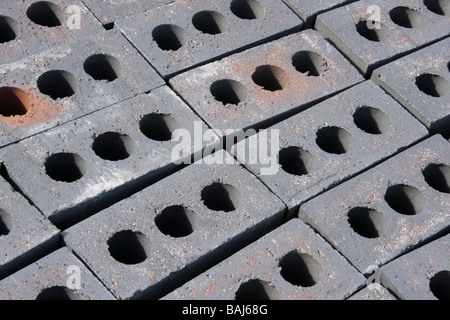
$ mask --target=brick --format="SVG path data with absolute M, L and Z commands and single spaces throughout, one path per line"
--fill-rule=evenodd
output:
M 109 203 L 118 201 L 132 192 L 149 184 L 155 179 L 168 174 L 177 168 L 174 163 L 201 151 L 202 147 L 211 144 L 219 139 L 193 146 L 190 153 L 172 160 L 172 150 L 179 142 L 172 139 L 172 132 L 179 128 L 187 129 L 193 137 L 195 126 L 200 126 L 201 131 L 207 127 L 168 87 L 161 87 L 151 92 L 109 107 L 10 146 L 2 149 L 0 155 L 10 176 L 19 187 L 52 222 L 62 228 L 77 222 L 95 212 Z
M 307 30 L 260 46 L 182 74 L 171 79 L 170 84 L 211 127 L 221 130 L 234 129 L 259 128 L 281 118 L 303 110 L 314 102 L 362 81 L 363 77 L 318 33 L 312 30 Z
M 17 62 L 0 66 L 0 81 L 2 85 L 0 89 L 0 146 L 6 145 L 66 122 L 145 92 L 164 84 L 164 82 L 151 67 L 119 33 L 103 31 L 99 34 L 69 45 L 61 46 Z
M 447 235 L 396 259 L 381 268 L 382 276 L 382 281 L 402 299 L 411 300 L 448 300 L 450 294 L 449 289 L 450 273 L 449 252 L 450 235 Z
M 367 288 L 367 287 L 350 297 L 348 300 L 369 301 L 378 301 L 397 300 L 387 289 L 381 286 L 380 288 L 375 288 L 371 289 Z
M 23 0 L 21 1 L 3 1 L 0 7 L 2 14 L 0 21 L 0 65 L 17 61 L 38 53 L 60 45 L 67 44 L 97 33 L 103 30 L 101 25 L 83 4 L 80 0 L 62 0 L 48 4 L 43 1 L 35 0 Z M 80 21 L 79 27 L 72 23 Z
M 450 77 L 448 64 L 450 60 L 450 38 L 439 42 L 375 70 L 371 78 L 383 88 L 426 126 L 433 133 L 442 133 L 445 137 L 450 137 L 450 94 Z
M 0 192 L 1 196 L 0 205 L 0 250 L 1 254 L 0 263 L 0 279 L 4 278 L 13 272 L 18 270 L 34 259 L 57 248 L 59 237 L 59 230 L 52 225 L 37 209 L 32 206 L 19 194 L 12 189 L 8 182 L 0 177 Z
M 107 26 L 113 23 L 119 19 L 134 15 L 138 13 L 146 11 L 168 3 L 174 2 L 174 0 L 138 0 L 140 1 L 132 0 L 82 0 L 89 9 L 98 19 L 103 25 Z
M 103 286 L 78 259 L 67 250 L 67 248 L 63 247 L 34 263 L 8 277 L 0 282 L 0 300 L 116 300 Z M 75 289 L 76 281 L 72 282 L 70 280 L 74 279 L 79 273 L 80 289 Z
M 169 77 L 188 69 L 243 49 L 283 34 L 301 29 L 302 22 L 282 1 L 258 0 L 236 0 L 232 2 L 223 0 L 191 0 L 187 1 L 179 1 L 118 21 L 117 26 L 157 70 L 161 74 L 165 77 Z
M 285 206 L 256 178 L 238 164 L 223 165 L 219 164 L 207 164 L 210 160 L 217 159 L 234 160 L 222 150 L 215 154 L 204 158 L 202 163 L 198 162 L 164 179 L 121 202 L 64 231 L 63 236 L 67 246 L 78 255 L 119 299 L 136 298 L 158 298 L 174 289 L 190 278 L 200 273 L 264 234 L 281 224 L 285 211 Z
M 267 154 L 251 152 L 253 136 L 233 146 L 233 153 L 267 184 L 291 209 L 291 213 L 296 214 L 298 206 L 311 198 L 385 159 L 426 135 L 427 131 L 421 124 L 380 88 L 370 81 L 366 81 L 267 129 L 256 136 L 258 140 L 263 140 L 262 134 L 279 130 L 279 150 L 275 144 L 268 146 Z M 277 157 L 281 168 L 277 171 L 262 172 L 268 169 L 266 157 Z
M 430 2 L 436 3 L 436 1 L 398 0 L 394 1 L 372 0 L 363 0 L 348 5 L 319 15 L 316 20 L 315 28 L 334 43 L 364 74 L 370 75 L 373 69 L 440 39 L 447 37 L 450 26 L 449 20 L 436 5 L 424 4 Z M 381 26 L 373 30 L 373 25 L 368 25 L 366 20 L 373 21 L 375 12 L 373 6 L 378 7 L 381 15 Z
M 366 272 L 373 266 L 380 266 L 426 242 L 448 229 L 450 220 L 448 213 L 450 209 L 450 203 L 448 171 L 450 160 L 450 151 L 447 141 L 437 134 L 360 175 L 313 199 L 300 207 L 299 216 L 317 230 L 353 264 L 362 272 Z
M 318 0 L 314 1 L 302 0 L 282 0 L 305 22 L 305 27 L 309 28 L 313 27 L 317 15 L 319 14 L 335 8 L 355 1 L 356 0 Z
M 341 256 L 315 232 L 298 219 L 293 219 L 235 254 L 164 297 L 163 300 L 278 300 L 330 300 L 343 299 L 347 297 L 365 284 L 366 279 L 359 273 Z

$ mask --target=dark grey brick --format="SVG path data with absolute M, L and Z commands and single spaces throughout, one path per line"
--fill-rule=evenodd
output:
M 142 53 L 155 68 L 164 76 L 171 76 L 187 69 L 223 56 L 229 55 L 234 51 L 262 42 L 289 31 L 300 30 L 303 22 L 281 1 L 260 0 L 252 1 L 252 10 L 246 10 L 241 6 L 235 6 L 228 0 L 189 0 L 187 1 L 180 1 L 164 6 L 118 21 L 117 25 L 127 37 Z M 245 1 L 233 1 L 236 3 L 249 2 Z
M 231 129 L 243 129 L 251 127 L 259 127 L 269 122 L 292 113 L 305 109 L 309 104 L 362 81 L 363 77 L 318 33 L 312 30 L 307 30 L 246 51 L 182 74 L 170 80 L 172 86 L 202 117 L 211 127 L 222 130 Z
M 314 1 L 304 0 L 282 0 L 301 18 L 305 21 L 305 27 L 313 27 L 317 15 L 324 12 L 335 8 L 355 1 L 356 0 L 318 0 Z
M 444 300 L 448 300 L 450 293 L 450 263 L 449 259 L 450 253 L 450 235 L 447 235 L 407 254 L 399 258 L 394 260 L 381 268 L 382 276 L 382 281 L 402 299 L 413 300 L 433 300 L 437 299 Z
M 161 87 L 153 91 L 99 111 L 2 149 L 0 155 L 10 176 L 21 189 L 50 220 L 62 229 L 95 212 L 98 208 L 119 200 L 134 190 L 144 187 L 162 175 L 166 175 L 176 168 L 174 162 L 191 158 L 191 153 L 197 153 L 207 145 L 211 145 L 214 141 L 192 146 L 190 152 L 172 159 L 172 150 L 179 142 L 172 138 L 172 132 L 179 128 L 186 129 L 193 137 L 196 126 L 203 132 L 207 126 L 167 87 Z
M 345 256 L 354 265 L 362 272 L 367 272 L 371 266 L 380 266 L 438 235 L 448 229 L 450 221 L 450 211 L 449 178 L 450 151 L 447 141 L 437 134 L 362 174 L 321 195 L 301 206 L 299 215 L 317 230 Z
M 332 187 L 390 156 L 426 135 L 427 131 L 421 124 L 380 88 L 370 81 L 366 81 L 297 115 L 277 124 L 258 134 L 256 139 L 264 141 L 261 134 L 273 135 L 275 130 L 279 130 L 280 142 L 279 149 L 274 145 L 268 145 L 267 157 L 277 157 L 281 167 L 276 173 L 268 170 L 267 159 L 263 153 L 252 152 L 252 137 L 240 142 L 233 147 L 233 151 L 241 162 L 246 163 L 253 172 L 259 176 L 288 205 L 294 215 L 296 214 L 297 206 L 318 194 Z
M 90 10 L 98 19 L 103 25 L 107 25 L 113 23 L 119 19 L 152 9 L 162 5 L 174 2 L 174 0 L 138 0 L 140 1 L 132 0 L 82 0 L 85 4 Z
M 450 38 L 439 42 L 375 70 L 373 74 L 372 79 L 383 88 L 424 124 L 429 128 L 432 133 L 441 133 L 450 138 L 450 71 L 449 67 L 450 55 Z
M 21 1 L 2 1 L 0 8 L 2 15 L 0 22 L 0 65 L 17 61 L 51 48 L 76 41 L 97 33 L 103 30 L 101 25 L 84 5 L 80 0 L 61 0 L 47 4 L 43 1 L 35 0 L 23 0 Z M 79 17 L 80 26 L 72 27 L 75 17 L 77 20 L 79 11 Z M 78 11 L 71 11 L 71 6 L 77 6 L 73 7 Z M 76 12 L 77 16 L 73 16 Z
M 348 5 L 322 14 L 317 17 L 315 28 L 334 43 L 363 73 L 370 74 L 374 68 L 393 60 L 416 49 L 448 36 L 450 28 L 450 21 L 446 15 L 436 13 L 432 11 L 440 12 L 433 6 L 425 6 L 424 1 L 408 0 L 385 1 L 381 0 L 363 0 Z M 381 29 L 369 29 L 366 20 L 373 20 L 374 11 L 368 10 L 372 6 L 377 6 L 381 15 Z
M 80 261 L 65 248 L 61 248 L 36 262 L 17 272 L 0 282 L 0 300 L 116 300 L 113 296 L 90 272 Z M 77 273 L 80 275 L 80 289 L 71 289 L 78 284 L 71 281 Z
M 68 247 L 75 252 L 116 296 L 120 299 L 149 297 L 156 298 L 168 293 L 191 277 L 195 276 L 281 224 L 285 211 L 285 206 L 256 178 L 238 164 L 223 165 L 219 164 L 207 165 L 208 161 L 215 159 L 224 159 L 228 162 L 234 160 L 222 150 L 160 181 L 146 189 L 115 205 L 64 231 L 63 237 Z
M 150 90 L 164 84 L 162 80 L 120 33 L 103 31 L 99 34 L 71 44 L 58 47 L 17 62 L 0 66 L 0 133 L 0 147 L 11 143 L 100 109 Z
M 0 178 L 0 250 L 1 254 L 0 263 L 0 279 L 5 277 L 24 266 L 35 258 L 40 256 L 57 248 L 59 236 L 58 237 L 59 230 L 52 225 L 36 208 L 31 206 L 20 194 L 12 190 L 11 186 L 2 178 Z
M 240 251 L 163 298 L 163 300 L 235 300 L 300 300 L 329 300 L 344 299 L 350 295 L 365 284 L 366 279 L 359 273 L 337 252 L 317 234 L 313 230 L 297 219 L 293 219 Z

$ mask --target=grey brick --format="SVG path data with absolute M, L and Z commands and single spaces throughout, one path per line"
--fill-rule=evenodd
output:
M 173 131 L 179 128 L 187 129 L 193 137 L 195 127 L 199 126 L 203 133 L 206 127 L 196 115 L 167 87 L 161 87 L 153 91 L 99 111 L 2 149 L 0 155 L 10 176 L 21 189 L 50 220 L 62 229 L 86 217 L 112 202 L 117 202 L 134 190 L 144 187 L 162 175 L 166 175 L 178 167 L 172 163 L 191 158 L 191 153 L 198 153 L 204 147 L 218 141 L 218 139 L 191 147 L 191 152 L 172 160 L 172 150 L 179 142 L 171 139 Z
M 285 206 L 258 180 L 238 164 L 223 165 L 219 164 L 207 164 L 209 160 L 217 159 L 234 160 L 222 150 L 211 156 L 204 158 L 202 164 L 198 162 L 160 181 L 146 189 L 119 203 L 64 231 L 63 236 L 68 247 L 75 252 L 119 299 L 148 297 L 157 298 L 169 292 L 184 282 L 217 263 L 227 256 L 281 224 L 285 211 Z
M 82 0 L 85 4 L 90 10 L 98 19 L 103 25 L 107 25 L 113 23 L 119 19 L 152 9 L 162 5 L 174 2 L 174 0 L 138 0 L 140 1 L 132 0 Z
M 90 272 L 81 262 L 64 247 L 54 252 L 34 263 L 8 277 L 0 282 L 0 300 L 116 300 L 111 294 Z M 80 275 L 80 289 L 71 289 L 71 287 L 77 284 L 70 281 L 78 274 Z
M 67 44 L 97 33 L 103 30 L 101 25 L 83 4 L 80 0 L 61 0 L 47 4 L 43 1 L 35 0 L 23 0 L 21 1 L 2 1 L 0 8 L 2 12 L 2 17 L 0 20 L 0 65 L 17 61 L 38 53 L 60 45 Z M 71 23 L 74 21 L 76 11 L 70 11 L 73 5 L 77 6 L 79 13 L 80 28 L 71 27 Z
M 299 213 L 300 217 L 309 223 L 327 239 L 354 265 L 362 272 L 367 272 L 371 266 L 381 266 L 400 255 L 413 249 L 418 245 L 433 238 L 448 229 L 450 220 L 448 213 L 450 209 L 449 181 L 448 176 L 450 157 L 449 143 L 438 134 L 424 141 L 362 174 L 321 195 L 301 206 Z
M 58 47 L 17 62 L 0 66 L 0 80 L 2 84 L 0 88 L 0 147 L 11 143 L 100 109 L 150 90 L 165 83 L 120 33 L 103 31 L 99 34 L 71 44 Z
M 450 93 L 450 75 L 449 71 L 450 51 L 450 39 L 446 39 L 439 42 L 375 70 L 373 74 L 372 79 L 383 88 L 424 124 L 429 128 L 432 133 L 441 133 L 450 138 Z
M 301 18 L 305 21 L 305 27 L 313 27 L 317 15 L 326 11 L 331 10 L 335 8 L 355 1 L 356 0 L 318 0 L 314 1 L 302 0 L 282 0 Z
M 171 76 L 198 65 L 230 54 L 238 49 L 242 49 L 291 31 L 300 30 L 303 22 L 281 1 L 259 0 L 251 1 L 253 10 L 245 10 L 241 3 L 249 3 L 245 0 L 239 0 L 231 2 L 227 0 L 182 0 L 118 21 L 117 26 L 159 72 L 165 77 Z M 234 3 L 238 3 L 242 5 L 235 6 Z
M 313 230 L 297 219 L 293 219 L 240 251 L 164 297 L 163 300 L 263 300 L 267 299 L 274 300 L 329 300 L 344 299 L 364 285 L 367 280 L 359 273 L 337 252 L 317 234 Z
M 381 268 L 382 276 L 382 281 L 402 299 L 411 300 L 433 300 L 437 299 L 444 300 L 448 300 L 449 296 L 450 266 L 450 262 L 449 258 L 450 254 L 450 235 L 447 235 L 396 259 Z
M 240 142 L 233 147 L 233 153 L 267 184 L 291 208 L 291 213 L 295 214 L 298 206 L 311 198 L 385 159 L 426 135 L 427 131 L 421 124 L 380 88 L 370 81 L 365 81 L 297 115 L 277 124 L 258 134 L 256 139 L 264 141 L 261 137 L 262 133 L 273 134 L 273 130 L 279 130 L 280 141 L 279 150 L 276 145 L 268 145 L 267 157 L 277 157 L 281 168 L 276 172 L 262 172 L 268 169 L 266 154 L 252 152 L 252 137 Z
M 0 279 L 1 279 L 18 270 L 37 257 L 53 250 L 57 248 L 59 237 L 59 230 L 52 225 L 37 209 L 33 207 L 18 193 L 14 191 L 9 184 L 2 178 L 0 178 L 0 250 L 1 254 L 0 263 Z
M 385 1 L 381 0 L 363 0 L 348 5 L 322 14 L 317 17 L 315 28 L 334 43 L 363 73 L 370 74 L 373 69 L 421 47 L 448 36 L 450 28 L 450 20 L 443 14 L 437 14 L 431 10 L 438 12 L 434 6 L 424 4 L 424 1 L 410 0 Z M 369 9 L 376 5 L 380 10 L 381 18 L 381 27 L 374 29 L 368 27 L 367 20 L 373 21 L 374 12 Z
M 171 79 L 170 84 L 211 127 L 222 130 L 229 129 L 243 129 L 253 127 L 260 127 L 274 120 L 292 113 L 301 111 L 314 102 L 357 83 L 363 81 L 363 77 L 318 33 L 312 30 L 307 30 L 246 51 L 182 74 Z

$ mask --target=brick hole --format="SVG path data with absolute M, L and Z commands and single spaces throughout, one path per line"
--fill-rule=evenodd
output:
M 264 18 L 265 14 L 265 8 L 256 0 L 233 0 L 231 3 L 230 8 L 233 14 L 242 19 L 251 20 L 256 19 L 260 19 Z
M 315 159 L 313 155 L 309 152 L 301 148 L 297 147 L 288 147 L 280 150 L 279 155 L 279 163 L 284 171 L 290 174 L 299 176 L 308 174 L 314 170 L 315 166 Z
M 154 41 L 156 42 L 160 49 L 167 51 L 175 51 L 179 50 L 182 46 L 186 44 L 187 40 L 187 36 L 185 30 L 179 26 L 168 24 L 163 24 L 165 25 L 160 25 L 154 28 L 152 32 L 152 36 Z
M 416 86 L 423 92 L 428 95 L 435 97 L 442 97 L 448 94 L 450 90 L 450 83 L 446 80 L 438 75 L 426 74 L 422 74 L 416 78 Z
M 228 29 L 228 22 L 225 17 L 221 14 L 215 11 L 200 11 L 193 16 L 192 21 L 193 24 L 196 29 L 206 34 L 210 34 L 215 35 L 223 33 Z
M 172 135 L 174 131 L 180 128 L 180 127 L 176 119 L 174 119 L 171 115 L 165 114 L 161 114 L 154 113 L 143 116 L 140 121 L 140 130 L 147 138 L 158 141 L 169 141 L 172 139 Z
M 328 64 L 326 60 L 322 56 L 317 53 L 310 51 L 299 51 L 293 55 L 292 60 L 292 64 L 298 72 L 302 73 L 308 76 L 316 76 L 314 77 L 320 76 L 325 73 L 328 69 Z
M 450 14 L 450 2 L 447 0 L 424 0 L 424 3 L 427 8 L 434 13 L 435 13 L 439 15 L 444 15 L 446 16 Z
M 64 23 L 65 19 L 65 15 L 64 11 L 52 2 L 44 1 L 41 1 L 31 4 L 26 13 L 27 17 L 36 24 L 47 27 L 56 27 L 60 26 Z
M 439 300 L 450 300 L 450 271 L 446 270 L 445 271 L 441 271 L 437 273 L 430 279 L 429 286 L 431 291 L 435 297 Z
M 198 222 L 197 215 L 192 211 L 182 206 L 172 206 L 164 209 L 155 219 L 155 223 L 158 228 L 163 234 L 171 236 L 176 238 L 185 237 L 193 233 L 198 226 Z
M 17 22 L 13 19 L 9 17 L 5 16 L 0 16 L 0 43 L 6 43 L 12 41 L 16 39 L 20 32 L 19 26 Z
M 358 128 L 367 133 L 377 135 L 386 133 L 391 127 L 391 122 L 389 117 L 382 111 L 376 108 L 364 106 L 357 109 L 354 114 L 353 117 L 354 122 Z
M 2 209 L 0 209 L 0 237 L 5 236 L 9 234 L 13 227 L 13 223 L 11 215 L 7 212 Z
M 60 70 L 52 70 L 43 74 L 38 78 L 37 82 L 38 88 L 40 92 L 51 97 L 53 100 L 69 97 L 75 94 L 77 89 L 77 79 L 70 73 L 66 71 Z
M 354 231 L 360 235 L 366 238 L 377 238 L 383 235 L 386 230 L 387 226 L 387 221 L 383 214 L 375 210 L 367 208 L 361 207 L 350 209 L 347 215 L 349 224 Z
M 220 80 L 216 81 L 211 85 L 210 89 L 211 93 L 217 101 L 221 102 L 225 105 L 230 104 L 237 105 L 242 102 L 246 100 L 248 96 L 248 93 L 246 87 L 237 81 L 233 80 L 223 79 L 225 80 Z
M 283 256 L 280 261 L 279 266 L 281 269 L 280 273 L 285 280 L 294 285 L 304 287 L 310 287 L 315 285 L 321 280 L 323 275 L 323 271 L 322 267 L 318 261 L 308 254 L 304 254 L 294 250 Z
M 430 164 L 423 170 L 423 174 L 425 179 L 429 186 L 441 192 L 446 193 L 450 193 L 450 166 L 443 164 Z
M 240 205 L 242 197 L 238 190 L 233 186 L 220 183 L 213 183 L 202 190 L 201 194 L 201 198 L 206 207 L 212 210 L 217 211 L 223 211 L 228 212 L 236 210 Z
M 370 29 L 367 24 L 367 20 L 362 20 L 356 25 L 356 29 L 357 31 L 360 35 L 368 40 L 375 42 L 381 42 L 387 40 L 389 32 L 386 26 L 382 24 L 381 24 L 379 30 L 378 28 Z
M 450 73 L 450 60 L 447 65 L 448 70 Z
M 134 150 L 136 145 L 132 138 L 127 135 L 122 134 L 115 132 L 107 132 L 102 134 L 95 138 L 92 148 L 96 155 L 105 160 L 113 161 L 117 161 L 126 159 L 132 154 Z
M 55 286 L 47 288 L 46 288 L 41 291 L 36 298 L 36 300 L 81 300 L 81 299 L 75 292 L 75 291 L 63 286 Z
M 122 67 L 120 63 L 117 59 L 112 56 L 104 54 L 98 54 L 90 56 L 85 62 L 83 66 L 86 73 L 96 80 L 105 80 L 111 82 L 119 78 L 122 74 Z
M 150 254 L 151 250 L 151 243 L 149 239 L 143 234 L 139 232 L 135 232 L 130 230 L 125 230 L 115 233 L 107 242 L 109 251 L 112 257 L 119 262 L 124 263 L 122 264 L 132 265 L 140 263 L 146 260 Z
M 258 279 L 252 279 L 240 285 L 235 295 L 235 300 L 280 300 L 280 298 L 278 290 L 268 282 Z
M 408 215 L 415 215 L 421 212 L 425 208 L 426 204 L 426 200 L 422 192 L 415 188 L 411 186 L 401 184 L 389 187 L 385 195 L 385 199 L 388 204 L 392 209 L 401 214 Z
M 318 130 L 316 140 L 317 145 L 324 151 L 328 153 L 337 154 L 343 154 L 347 152 L 351 149 L 353 144 L 353 140 L 352 136 L 349 132 L 344 129 L 337 127 L 325 127 Z
M 22 90 L 17 88 L 11 87 L 0 87 L 0 115 L 4 117 L 19 116 L 25 115 L 30 107 L 30 99 L 26 93 Z
M 83 177 L 87 170 L 87 165 L 84 159 L 77 154 L 69 153 L 57 153 L 47 158 L 45 162 L 45 166 L 46 174 L 52 179 L 56 181 L 65 182 L 69 183 L 77 181 Z
M 402 27 L 407 28 L 418 28 L 424 23 L 424 19 L 422 15 L 416 10 L 406 7 L 401 6 L 392 9 L 389 13 L 391 20 L 396 24 Z
M 282 69 L 276 66 L 270 65 L 266 65 L 262 66 L 258 66 L 252 76 L 254 83 L 261 87 L 265 90 L 272 91 L 272 92 L 282 90 L 287 86 L 289 82 L 289 78 L 286 72 Z

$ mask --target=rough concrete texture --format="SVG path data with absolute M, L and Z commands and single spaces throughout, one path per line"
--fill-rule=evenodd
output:
M 13 272 L 25 266 L 34 258 L 45 252 L 50 252 L 56 249 L 58 244 L 58 236 L 59 230 L 52 225 L 37 209 L 33 207 L 18 193 L 14 191 L 9 184 L 2 178 L 0 178 L 0 250 L 1 254 L 0 259 L 0 279 L 4 278 Z
M 231 54 L 235 50 L 251 46 L 284 33 L 301 30 L 302 22 L 282 1 L 261 0 L 253 1 L 249 11 L 239 5 L 233 5 L 233 3 L 240 3 L 249 1 L 235 1 L 230 4 L 230 0 L 193 0 L 187 1 L 183 0 L 142 13 L 117 22 L 117 26 L 163 76 L 169 76 L 222 56 Z
M 366 284 L 366 279 L 359 273 L 354 268 L 314 231 L 298 219 L 294 219 L 250 245 L 240 251 L 163 298 L 165 300 L 259 300 L 327 300 L 344 299 Z
M 450 161 L 450 151 L 448 143 L 442 136 L 436 135 L 424 141 L 349 181 L 344 183 L 308 202 L 300 207 L 299 216 L 317 230 L 345 256 L 354 265 L 365 274 L 373 266 L 380 266 L 444 232 L 448 232 L 450 220 L 450 203 L 448 170 Z
M 396 102 L 371 81 L 366 81 L 331 98 L 301 113 L 271 127 L 255 136 L 258 141 L 264 141 L 263 134 L 279 130 L 280 142 L 279 149 L 274 145 L 268 145 L 267 155 L 252 151 L 253 143 L 253 136 L 233 146 L 233 153 L 267 184 L 290 208 L 293 214 L 296 214 L 297 206 L 318 194 L 332 187 L 403 149 L 427 134 L 426 129 Z M 261 170 L 267 170 L 268 157 L 277 157 L 281 168 L 276 174 L 265 173 Z
M 305 22 L 305 27 L 309 28 L 313 27 L 317 15 L 326 11 L 331 10 L 343 5 L 356 1 L 354 0 L 318 0 L 314 1 L 304 0 L 282 0 Z
M 373 80 L 390 94 L 431 130 L 432 133 L 441 133 L 450 138 L 450 70 L 448 64 L 450 60 L 450 39 L 445 39 L 435 44 L 375 70 L 372 76 Z
M 82 39 L 90 35 L 95 34 L 103 30 L 101 25 L 87 8 L 78 0 L 60 0 L 47 4 L 43 1 L 37 0 L 23 0 L 19 1 L 3 1 L 0 5 L 1 14 L 0 23 L 0 65 L 17 61 L 46 50 L 58 46 Z
M 363 73 L 370 74 L 373 69 L 377 67 L 423 46 L 448 36 L 450 24 L 446 5 L 439 6 L 436 1 L 400 0 L 393 1 L 375 0 L 365 0 L 356 2 L 340 8 L 322 14 L 317 17 L 315 28 L 334 43 Z M 371 21 L 375 20 L 382 23 L 375 28 Z M 376 19 L 379 12 L 381 19 Z M 433 5 L 424 3 L 436 3 Z
M 182 74 L 171 79 L 170 84 L 211 127 L 222 130 L 227 129 L 245 129 L 251 127 L 257 127 L 269 121 L 289 113 L 302 111 L 310 103 L 362 81 L 363 77 L 328 43 L 324 40 L 320 34 L 312 30 L 307 30 L 246 51 Z
M 172 158 L 172 151 L 179 141 L 171 140 L 175 129 L 184 129 L 193 137 L 195 128 L 203 133 L 207 126 L 167 87 L 161 87 L 151 92 L 101 110 L 69 123 L 2 149 L 0 154 L 8 173 L 18 186 L 51 221 L 62 228 L 77 222 L 95 212 L 96 206 L 103 205 L 108 201 L 118 201 L 133 190 L 151 183 L 152 178 L 170 171 L 176 162 L 191 158 L 191 154 L 200 152 L 203 147 L 217 143 L 218 138 L 190 147 L 182 157 L 176 153 Z
M 116 297 L 122 299 L 148 297 L 156 298 L 182 284 L 185 279 L 207 269 L 235 251 L 281 224 L 285 211 L 285 206 L 258 180 L 239 165 L 203 165 L 195 163 L 123 201 L 64 231 L 63 236 L 67 246 L 77 254 L 102 281 Z M 209 161 L 216 159 L 234 160 L 223 150 L 202 160 Z
M 61 46 L 17 62 L 0 66 L 0 133 L 0 146 L 6 145 L 100 109 L 150 90 L 165 83 L 127 41 L 120 33 L 103 31 L 99 34 L 66 46 Z
M 383 283 L 402 299 L 413 300 L 448 300 L 450 296 L 450 234 L 427 244 L 414 251 L 394 260 L 381 268 L 382 278 Z
M 113 23 L 119 19 L 152 9 L 162 5 L 174 2 L 174 0 L 138 0 L 140 1 L 132 0 L 82 0 L 85 4 L 104 26 Z
M 348 300 L 356 300 L 360 301 L 361 300 L 368 301 L 366 300 L 377 301 L 397 300 L 395 296 L 391 294 L 388 290 L 381 286 L 379 287 L 375 287 L 370 289 L 367 287 L 350 297 Z
M 71 254 L 67 248 L 61 248 L 54 252 L 10 276 L 0 282 L 0 300 L 114 300 L 114 297 L 105 288 L 75 256 Z

